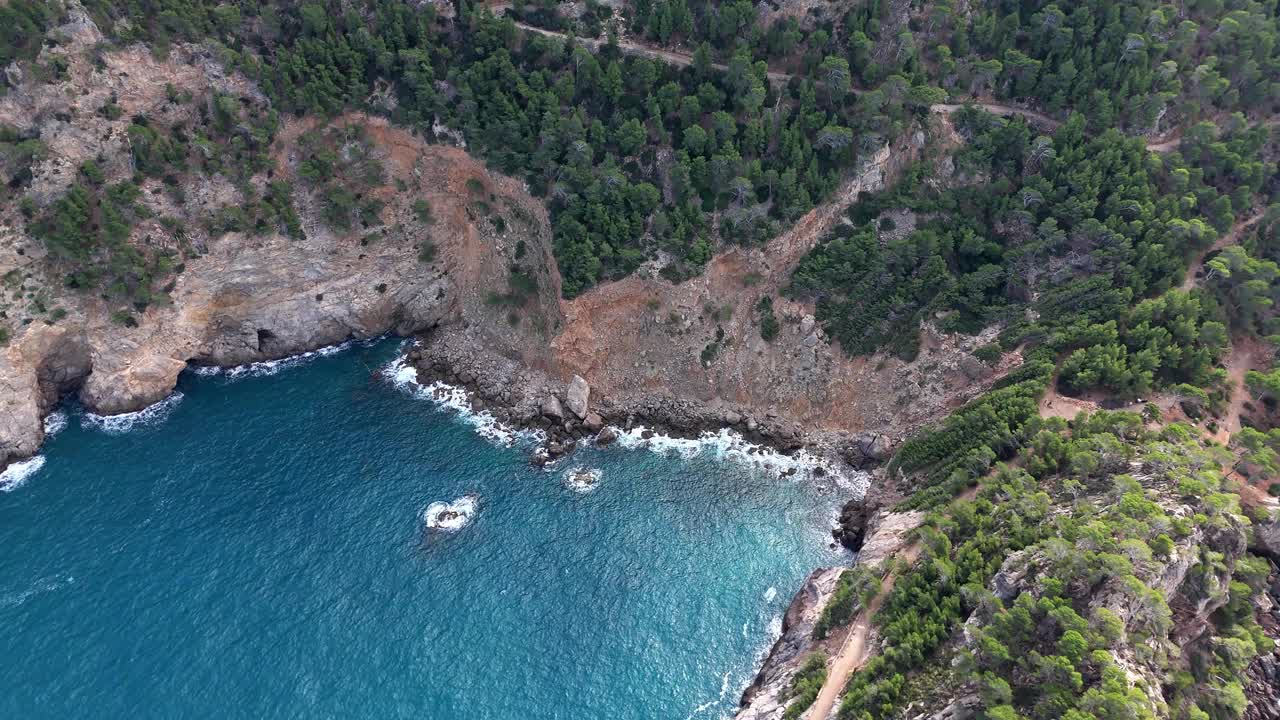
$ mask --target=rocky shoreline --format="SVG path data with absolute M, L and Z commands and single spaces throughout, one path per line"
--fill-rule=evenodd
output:
M 598 395 L 584 378 L 574 374 L 566 384 L 520 361 L 480 349 L 443 327 L 424 336 L 406 355 L 405 362 L 417 370 L 419 383 L 426 385 L 438 382 L 464 389 L 473 410 L 487 412 L 504 425 L 540 432 L 546 439 L 536 462 L 553 461 L 570 453 L 579 441 L 592 440 L 605 445 L 617 439 L 617 428 L 628 430 L 642 426 L 644 438 L 660 436 L 695 440 L 727 429 L 741 435 L 748 443 L 789 455 L 804 450 L 851 471 L 868 471 L 889 458 L 893 447 L 889 437 L 875 432 L 851 433 L 806 431 L 800 424 L 775 414 L 722 403 L 711 404 L 664 394 L 642 394 L 621 399 Z

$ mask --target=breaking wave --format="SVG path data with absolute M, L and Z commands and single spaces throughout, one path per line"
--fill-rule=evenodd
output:
M 37 455 L 26 460 L 12 463 L 0 474 L 0 492 L 11 492 L 24 484 L 28 479 L 42 468 L 46 459 L 41 455 Z
M 68 421 L 68 417 L 66 413 L 62 411 L 54 411 L 44 418 L 43 425 L 44 433 L 46 437 L 53 437 L 66 428 Z
M 176 391 L 164 399 L 139 411 L 112 415 L 98 415 L 87 411 L 83 416 L 82 425 L 96 429 L 109 434 L 121 434 L 129 432 L 139 425 L 144 426 L 154 425 L 164 421 L 182 400 L 184 396 L 180 391 Z
M 566 487 L 576 492 L 584 494 L 592 492 L 598 485 L 602 477 L 602 471 L 595 468 L 586 468 L 580 466 L 567 469 L 563 474 L 564 483 Z
M 425 386 L 419 381 L 417 369 L 406 362 L 406 358 L 402 354 L 382 369 L 383 376 L 395 386 L 418 398 L 431 401 L 442 407 L 456 412 L 463 421 L 472 426 L 476 433 L 487 440 L 503 446 L 512 446 L 518 443 L 536 443 L 543 439 L 542 433 L 531 430 L 520 430 L 503 423 L 486 411 L 474 411 L 465 389 L 438 381 Z
M 478 503 L 478 497 L 474 495 L 467 495 L 448 503 L 438 501 L 431 503 L 423 512 L 423 517 L 425 524 L 428 529 L 453 532 L 461 529 L 471 522 L 476 512 Z
M 207 377 L 219 376 L 232 381 L 253 377 L 262 377 L 274 375 L 280 372 L 312 361 L 318 358 L 333 356 L 358 345 L 365 346 L 375 343 L 383 338 L 379 337 L 366 340 L 351 340 L 339 344 L 327 346 L 311 351 L 275 360 L 257 362 L 230 367 L 208 366 L 192 366 L 188 369 L 195 375 Z
M 660 454 L 690 459 L 705 455 L 714 459 L 750 465 L 782 475 L 806 479 L 829 478 L 842 487 L 860 494 L 866 491 L 870 478 L 866 473 L 848 470 L 835 460 L 803 450 L 787 455 L 769 447 L 750 442 L 734 430 L 723 428 L 716 432 L 706 431 L 697 439 L 677 438 L 652 432 L 643 426 L 637 426 L 627 430 L 617 429 L 617 445 L 630 449 L 645 449 Z

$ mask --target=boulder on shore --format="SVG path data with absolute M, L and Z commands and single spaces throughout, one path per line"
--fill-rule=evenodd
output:
M 837 528 L 833 531 L 833 535 L 843 546 L 852 551 L 856 552 L 860 550 L 864 542 L 869 510 L 863 498 L 848 501 L 844 506 L 841 511 Z
M 590 388 L 585 379 L 580 376 L 575 374 L 572 379 L 567 392 L 567 403 L 569 410 L 573 412 L 579 419 L 583 419 L 587 416 L 590 392 Z
M 541 406 L 541 413 L 545 416 L 557 420 L 564 420 L 564 410 L 559 400 L 553 395 L 549 395 L 543 402 Z

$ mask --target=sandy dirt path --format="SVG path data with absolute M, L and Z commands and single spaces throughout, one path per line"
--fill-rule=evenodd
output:
M 1247 372 L 1252 369 L 1255 356 L 1253 342 L 1238 340 L 1233 346 L 1226 364 L 1228 375 L 1228 386 L 1231 391 L 1231 398 L 1214 438 L 1225 445 L 1229 443 L 1232 436 L 1242 428 L 1240 418 L 1247 395 L 1245 380 Z

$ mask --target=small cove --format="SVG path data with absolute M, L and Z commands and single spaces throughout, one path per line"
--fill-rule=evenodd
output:
M 384 370 L 398 352 L 396 342 L 388 341 L 234 374 L 184 373 L 174 399 L 135 418 L 98 420 L 69 408 L 63 428 L 43 447 L 39 464 L 0 498 L 0 640 L 11 659 L 0 695 L 1 716 L 430 717 L 439 720 L 542 718 L 717 718 L 729 716 L 778 627 L 787 602 L 813 567 L 849 561 L 846 553 L 828 548 L 832 519 L 847 493 L 705 452 L 659 453 L 621 447 L 586 448 L 551 471 L 530 467 L 526 451 L 487 439 L 452 411 L 397 388 Z M 474 496 L 474 513 L 453 533 L 426 530 L 424 509 Z M 579 466 L 596 472 L 588 492 L 566 472 Z

